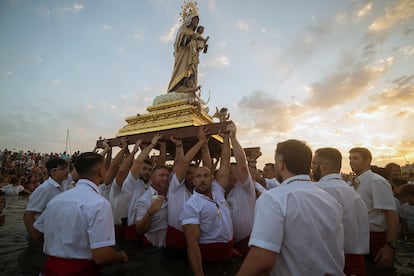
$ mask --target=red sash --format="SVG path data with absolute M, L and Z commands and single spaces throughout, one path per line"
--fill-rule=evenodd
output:
M 138 235 L 135 226 L 135 224 L 131 225 L 129 225 L 126 229 L 124 235 L 126 239 L 134 241 L 142 241 L 142 235 Z
M 168 226 L 166 237 L 166 246 L 169 247 L 176 249 L 185 250 L 186 250 L 186 240 L 183 232 L 171 226 Z
M 249 249 L 248 243 L 250 238 L 250 236 L 246 237 L 246 238 L 234 243 L 233 248 L 239 253 L 243 256 L 246 256 L 249 251 L 250 247 Z
M 366 275 L 365 260 L 365 259 L 364 255 L 352 254 L 345 254 L 345 262 L 344 273 L 347 275 Z
M 42 274 L 46 276 L 74 276 L 83 275 L 98 276 L 100 273 L 99 267 L 93 260 L 79 259 L 68 259 L 51 256 L 47 256 L 46 262 L 42 270 Z
M 375 258 L 379 251 L 384 245 L 386 242 L 386 232 L 374 232 L 370 231 L 370 254 L 372 258 Z
M 202 256 L 202 260 L 208 262 L 218 262 L 223 261 L 231 257 L 232 253 L 233 244 L 233 240 L 227 243 L 219 243 L 199 244 L 199 245 Z

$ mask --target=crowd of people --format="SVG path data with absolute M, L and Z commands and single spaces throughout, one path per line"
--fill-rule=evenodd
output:
M 201 126 L 197 134 L 197 142 L 184 150 L 183 141 L 174 138 L 155 135 L 149 143 L 138 139 L 131 150 L 125 137 L 121 139 L 120 149 L 114 157 L 108 141 L 103 143 L 103 148 L 70 156 L 66 154 L 12 153 L 8 150 L 2 151 L 1 161 L 2 185 L 1 190 L 8 195 L 23 193 L 30 195 L 23 218 L 27 230 L 32 240 L 42 246 L 47 258 L 42 271 L 42 275 L 99 275 L 100 266 L 111 263 L 124 263 L 128 261 L 127 253 L 113 249 L 118 238 L 185 254 L 194 275 L 203 275 L 203 264 L 207 262 L 220 262 L 232 257 L 244 258 L 238 275 L 374 275 L 392 270 L 398 238 L 412 238 L 414 231 L 414 185 L 403 178 L 400 166 L 392 162 L 382 170 L 371 165 L 372 157 L 369 149 L 356 147 L 349 150 L 349 162 L 354 174 L 345 176 L 341 174 L 342 155 L 336 148 L 320 148 L 313 152 L 306 143 L 298 140 L 289 140 L 278 143 L 275 152 L 275 163 L 266 163 L 261 171 L 257 166 L 257 160 L 262 155 L 258 150 L 247 156 L 237 137 L 237 126 L 231 122 L 220 135 L 223 140 L 220 160 L 212 160 L 208 147 L 209 131 Z M 174 162 L 166 160 L 166 138 L 175 145 Z M 157 145 L 159 155 L 149 157 Z

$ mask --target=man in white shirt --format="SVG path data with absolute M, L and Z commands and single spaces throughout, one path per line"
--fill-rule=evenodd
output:
M 230 151 L 228 135 L 224 135 L 222 149 L 220 164 L 220 168 L 217 172 L 215 180 L 213 182 L 213 174 L 208 168 L 202 167 L 196 169 L 193 181 L 194 187 L 193 195 L 185 202 L 180 217 L 186 239 L 187 247 L 187 255 L 194 275 L 203 275 L 202 261 L 221 261 L 231 256 L 232 247 L 233 230 L 230 212 L 226 201 L 224 197 L 225 189 L 228 186 L 230 166 Z
M 33 224 L 37 218 L 44 210 L 49 201 L 57 195 L 63 192 L 62 183 L 68 176 L 68 170 L 67 163 L 65 160 L 58 158 L 51 158 L 47 161 L 46 166 L 49 176 L 49 178 L 33 191 L 29 198 L 26 209 L 23 216 L 24 223 L 27 230 L 30 236 L 32 236 L 32 232 L 34 231 Z
M 379 175 L 372 172 L 370 168 L 372 159 L 372 156 L 369 150 L 365 148 L 358 147 L 350 150 L 349 155 L 350 166 L 357 176 L 357 185 L 356 190 L 364 201 L 368 209 L 370 236 L 370 254 L 377 266 L 382 267 L 389 267 L 393 265 L 398 231 L 398 217 L 394 200 L 391 186 L 386 179 Z
M 179 216 L 183 208 L 184 203 L 190 198 L 193 192 L 193 177 L 187 178 L 188 173 L 194 176 L 195 169 L 198 167 L 194 164 L 190 163 L 201 149 L 202 153 L 203 165 L 211 170 L 211 162 L 210 153 L 208 147 L 208 142 L 204 128 L 201 125 L 197 135 L 198 141 L 189 149 L 185 155 L 183 153 L 182 146 L 182 142 L 173 138 L 170 139 L 176 146 L 176 156 L 167 196 L 168 198 L 168 228 L 166 242 L 167 247 L 180 250 L 186 250 L 186 244 L 182 226 Z M 179 158 L 176 157 L 180 154 Z M 188 172 L 190 170 L 193 172 Z
M 309 147 L 303 142 L 296 140 L 288 140 L 277 144 L 275 156 L 275 164 L 277 176 L 281 184 L 277 189 L 272 189 L 261 195 L 256 203 L 255 218 L 252 232 L 249 243 L 251 248 L 237 275 L 293 275 L 297 276 L 306 275 L 343 275 L 344 260 L 343 245 L 344 241 L 342 221 L 342 207 L 333 197 L 318 187 L 311 181 L 309 176 L 310 172 L 312 153 Z
M 342 156 L 340 152 L 334 148 L 319 148 L 315 153 L 312 163 L 312 175 L 315 181 L 320 181 L 316 184 L 331 195 L 341 204 L 343 211 L 344 240 L 345 266 L 344 271 L 346 275 L 366 275 L 365 262 L 365 254 L 369 254 L 369 233 L 368 210 L 364 202 L 357 192 L 344 181 L 342 180 L 340 172 L 341 168 Z
M 128 226 L 125 235 L 127 239 L 132 240 L 141 240 L 141 236 L 137 235 L 136 231 L 135 222 L 136 214 L 134 209 L 137 202 L 143 195 L 147 191 L 149 190 L 150 184 L 149 185 L 151 174 L 152 168 L 152 164 L 150 160 L 148 160 L 148 155 L 158 142 L 161 137 L 158 133 L 152 139 L 150 144 L 147 145 L 139 154 L 133 162 L 129 173 L 126 177 L 122 185 L 122 194 L 128 206 L 128 217 L 127 222 Z M 134 150 L 135 152 L 142 143 L 139 139 L 136 143 Z
M 169 169 L 164 166 L 158 165 L 153 168 L 151 176 L 151 186 L 138 200 L 135 204 L 134 213 L 135 228 L 138 235 L 144 235 L 144 243 L 152 245 L 156 247 L 165 247 L 166 243 L 166 235 L 168 223 L 167 222 L 167 194 L 169 183 Z
M 229 206 L 233 224 L 234 238 L 234 248 L 237 253 L 245 256 L 249 250 L 248 242 L 253 225 L 254 217 L 254 210 L 256 199 L 256 194 L 253 180 L 247 165 L 246 155 L 236 136 L 237 129 L 234 123 L 230 123 L 226 128 L 229 133 L 230 141 L 233 148 L 233 153 L 236 163 L 232 163 L 231 167 L 226 199 Z
M 116 251 L 111 247 L 115 245 L 115 238 L 112 212 L 110 203 L 101 196 L 97 185 L 103 182 L 105 172 L 104 157 L 91 151 L 79 155 L 75 161 L 75 166 L 80 178 L 75 187 L 57 196 L 50 201 L 41 216 L 35 222 L 33 240 L 40 242 L 44 239 L 43 250 L 48 257 L 42 271 L 42 275 L 99 275 L 99 266 L 110 263 L 127 262 L 127 255 L 122 251 Z

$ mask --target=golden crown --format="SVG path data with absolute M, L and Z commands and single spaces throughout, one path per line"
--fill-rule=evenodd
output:
M 180 21 L 182 22 L 186 22 L 189 17 L 197 16 L 199 15 L 198 11 L 197 2 L 195 1 L 184 1 L 184 5 L 182 6 L 182 10 L 180 14 L 181 18 Z

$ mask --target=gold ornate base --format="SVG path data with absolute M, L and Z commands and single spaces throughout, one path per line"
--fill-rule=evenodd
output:
M 147 107 L 148 114 L 139 114 L 126 118 L 127 125 L 121 128 L 115 136 L 118 137 L 144 133 L 190 126 L 198 126 L 213 123 L 213 119 L 203 109 L 200 114 L 194 106 L 187 104 L 187 100 L 184 98 L 181 99 L 159 103 L 151 106 Z

